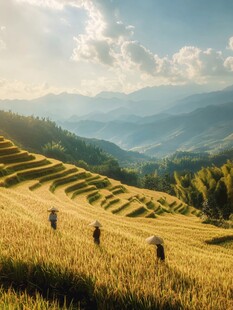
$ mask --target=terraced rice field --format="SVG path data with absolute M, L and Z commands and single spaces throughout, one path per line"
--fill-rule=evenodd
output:
M 140 216 L 153 218 L 162 213 L 174 213 L 197 214 L 197 210 L 186 205 L 177 199 L 164 193 L 161 193 L 138 189 L 124 185 L 119 182 L 110 179 L 106 177 L 91 173 L 83 169 L 57 161 L 53 159 L 49 159 L 37 154 L 30 154 L 17 148 L 11 141 L 4 139 L 4 137 L 0 137 L 0 160 L 2 167 L 0 165 L 0 186 L 9 187 L 29 180 L 33 180 L 28 188 L 34 191 L 41 187 L 49 185 L 49 190 L 55 194 L 62 191 L 72 200 L 80 199 L 80 196 L 84 196 L 88 202 L 94 206 L 103 208 L 107 211 L 117 214 L 133 217 Z
M 202 224 L 196 210 L 184 204 L 176 198 L 162 193 L 130 187 L 100 175 L 93 174 L 83 169 L 35 154 L 30 154 L 17 148 L 9 141 L 0 136 L 0 309 L 94 309 L 146 309 L 229 310 L 233 308 L 233 282 L 232 278 L 233 262 L 233 231 Z M 146 244 L 144 239 L 153 234 L 157 234 L 163 237 L 165 241 L 166 263 L 157 263 L 155 257 L 155 248 Z M 97 218 L 102 223 L 100 247 L 93 244 L 92 229 L 88 224 Z M 58 228 L 55 232 L 50 228 L 47 209 L 52 206 L 58 207 Z

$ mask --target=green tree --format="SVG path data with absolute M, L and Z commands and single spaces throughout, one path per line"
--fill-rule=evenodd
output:
M 62 146 L 61 141 L 55 142 L 56 141 L 52 141 L 47 143 L 42 147 L 43 152 L 45 156 L 49 157 L 62 161 L 66 161 L 66 151 L 64 147 Z

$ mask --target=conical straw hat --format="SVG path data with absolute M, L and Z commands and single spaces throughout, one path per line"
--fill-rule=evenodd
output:
M 161 244 L 163 243 L 163 239 L 161 237 L 157 236 L 153 236 L 155 235 L 151 236 L 144 240 L 149 244 L 153 244 L 154 245 Z
M 53 207 L 52 207 L 46 211 L 50 212 L 55 211 L 55 212 L 59 212 L 59 210 L 57 208 Z
M 89 226 L 98 227 L 102 227 L 101 223 L 97 220 L 95 220 L 95 221 L 89 224 Z

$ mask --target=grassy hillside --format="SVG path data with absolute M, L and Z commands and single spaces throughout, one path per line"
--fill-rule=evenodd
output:
M 154 218 L 159 214 L 166 212 L 168 213 L 197 214 L 197 210 L 188 206 L 177 199 L 167 194 L 144 190 L 124 185 L 117 181 L 100 175 L 92 173 L 82 168 L 76 166 L 65 164 L 59 161 L 36 154 L 29 153 L 20 149 L 9 140 L 0 135 L 0 186 L 9 187 L 16 185 L 27 180 L 31 180 L 29 190 L 35 190 L 41 187 L 46 186 L 53 193 L 63 193 L 68 198 L 73 200 L 80 196 L 84 196 L 88 203 L 102 208 L 115 214 L 121 214 L 133 217 L 137 216 L 150 217 Z
M 118 182 L 54 160 L 20 150 L 8 140 L 1 137 L 0 142 L 0 276 L 1 283 L 0 294 L 0 309 L 149 309 L 214 309 L 231 310 L 233 305 L 232 286 L 233 231 L 201 224 L 200 219 L 192 214 L 196 210 L 181 204 L 178 199 L 165 194 L 124 186 Z M 166 264 L 155 263 L 155 248 L 145 243 L 145 238 L 156 233 L 165 239 Z M 96 219 L 103 224 L 100 247 L 94 245 L 92 238 L 92 228 L 87 224 Z M 47 209 L 52 206 L 59 208 L 58 230 L 53 232 L 49 226 Z M 121 209 L 116 217 L 113 211 L 117 204 Z M 139 204 L 146 209 L 141 214 L 138 210 Z M 151 211 L 157 218 L 147 218 Z M 178 213 L 179 207 L 181 212 L 185 210 L 186 215 Z M 114 203 L 114 198 L 120 201 Z

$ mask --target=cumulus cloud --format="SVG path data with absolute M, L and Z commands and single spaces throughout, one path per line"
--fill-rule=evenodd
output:
M 226 74 L 231 66 L 231 61 L 229 58 L 226 64 L 222 53 L 210 48 L 203 50 L 195 46 L 184 46 L 170 58 L 166 57 L 162 58 L 138 42 L 133 39 L 133 27 L 125 24 L 115 18 L 113 6 L 110 11 L 110 5 L 100 1 L 90 2 L 86 7 L 89 13 L 89 18 L 86 29 L 86 33 L 82 34 L 75 38 L 76 46 L 73 52 L 73 60 L 78 61 L 82 60 L 107 65 L 110 67 L 119 67 L 123 70 L 135 70 L 145 79 L 149 78 L 148 76 L 156 77 L 160 76 L 163 79 L 180 82 L 187 80 L 192 80 L 199 83 L 211 78 Z M 229 41 L 229 48 L 233 48 L 233 36 Z
M 130 41 L 123 43 L 121 49 L 123 57 L 127 62 L 130 65 L 137 66 L 139 70 L 149 74 L 154 75 L 156 71 L 156 59 L 155 55 L 143 46 L 137 42 L 135 41 Z
M 224 65 L 226 68 L 228 70 L 232 72 L 233 72 L 233 57 L 227 57 L 225 61 L 224 60 Z
M 74 38 L 77 43 L 77 47 L 74 49 L 72 58 L 77 61 L 82 60 L 87 60 L 92 62 L 105 64 L 108 65 L 112 65 L 114 61 L 114 57 L 112 53 L 112 50 L 108 43 L 104 40 L 86 39 L 86 36 L 84 36 L 80 35 L 78 38 Z
M 169 59 L 165 57 L 162 58 L 138 42 L 133 39 L 134 31 L 134 26 L 123 23 L 119 18 L 113 1 L 91 0 L 16 0 L 18 1 L 51 8 L 56 9 L 61 9 L 66 5 L 73 6 L 85 9 L 88 17 L 85 27 L 85 32 L 74 37 L 75 47 L 72 53 L 71 59 L 78 62 L 82 61 L 97 64 L 101 64 L 118 71 L 117 67 L 123 70 L 137 70 L 139 74 L 144 74 L 156 77 L 167 78 L 173 80 L 182 80 L 186 79 L 190 80 L 201 81 L 201 77 L 216 76 L 225 72 L 231 68 L 231 59 L 225 60 L 220 52 L 208 48 L 204 50 L 194 46 L 184 46 Z M 233 36 L 229 40 L 229 44 L 228 48 L 233 50 Z
M 229 38 L 228 47 L 227 48 L 233 51 L 233 37 L 231 37 Z
M 85 1 L 85 5 L 83 6 L 87 11 L 89 18 L 86 24 L 85 34 L 81 34 L 74 38 L 76 45 L 75 49 L 73 51 L 72 59 L 76 61 L 82 60 L 110 66 L 114 66 L 117 61 L 118 63 L 119 56 L 119 52 L 124 41 L 133 34 L 133 26 L 126 25 L 121 21 L 117 19 L 113 5 L 109 2 L 97 1 Z
M 179 50 L 179 52 L 174 54 L 172 60 L 172 69 L 175 74 L 181 77 L 199 82 L 202 80 L 200 79 L 212 76 L 218 76 L 224 74 L 226 71 L 224 65 L 224 59 L 221 52 L 209 48 L 206 50 L 202 50 L 196 47 L 192 46 L 185 46 Z
M 233 71 L 233 57 L 226 58 L 222 52 L 209 48 L 200 48 L 196 46 L 183 46 L 171 56 L 160 56 L 154 51 L 136 40 L 133 26 L 121 20 L 119 13 L 115 6 L 118 1 L 102 0 L 10 0 L 2 3 L 3 8 L 0 12 L 2 23 L 0 27 L 0 49 L 2 60 L 1 67 L 5 69 L 6 76 L 13 74 L 16 79 L 28 80 L 36 82 L 47 80 L 52 84 L 56 85 L 78 87 L 82 90 L 86 88 L 93 93 L 103 90 L 116 90 L 128 92 L 142 87 L 166 84 L 177 84 L 190 82 L 202 83 L 225 76 L 230 76 Z M 17 81 L 6 81 L 1 91 L 16 97 L 21 93 L 28 98 L 30 90 L 34 97 L 50 92 L 58 92 L 58 88 L 46 87 L 43 83 L 26 85 Z M 10 18 L 4 18 L 4 7 L 9 6 Z M 233 51 L 233 37 L 230 37 L 227 48 Z M 11 24 L 11 20 L 15 21 L 16 27 Z M 14 6 L 16 1 L 22 5 Z M 8 53 L 1 52 L 7 48 Z M 33 18 L 34 22 L 27 27 Z M 16 36 L 20 40 L 15 40 Z M 14 68 L 18 68 L 17 73 Z

